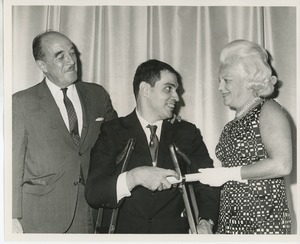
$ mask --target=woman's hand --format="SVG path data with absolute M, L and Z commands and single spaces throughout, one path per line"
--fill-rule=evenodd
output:
M 201 183 L 216 187 L 221 186 L 226 183 L 226 182 L 232 180 L 241 182 L 246 184 L 247 180 L 242 180 L 240 170 L 241 172 L 241 166 L 237 167 L 225 168 L 227 167 L 209 168 L 201 169 L 197 170 L 202 174 L 199 174 L 199 179 L 198 179 Z

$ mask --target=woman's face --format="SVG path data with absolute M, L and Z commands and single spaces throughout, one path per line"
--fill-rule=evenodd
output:
M 218 89 L 221 93 L 223 97 L 224 103 L 225 105 L 235 109 L 241 108 L 250 98 L 252 95 L 253 97 L 252 89 L 247 89 L 246 73 L 241 65 L 236 64 L 234 65 L 221 65 L 219 72 L 219 84 Z

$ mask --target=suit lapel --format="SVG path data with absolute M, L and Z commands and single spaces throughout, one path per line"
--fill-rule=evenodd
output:
M 64 121 L 57 105 L 45 81 L 46 80 L 43 80 L 40 87 L 39 92 L 39 94 L 41 98 L 40 102 L 42 107 L 47 113 L 51 119 L 50 122 L 51 120 L 50 126 L 54 128 L 62 128 L 62 130 L 67 138 L 69 138 L 70 144 L 74 145 L 75 149 L 77 147 L 71 136 L 67 127 Z M 86 120 L 84 118 L 83 123 L 83 127 L 87 124 Z M 86 130 L 84 135 L 84 130 L 83 129 L 82 135 L 86 136 Z M 83 111 L 83 115 L 84 113 L 84 106 L 82 106 Z M 81 145 L 83 141 L 81 137 L 81 141 L 80 145 Z M 84 115 L 83 118 L 84 117 L 88 117 Z
M 85 88 L 84 90 L 84 86 L 81 85 L 80 82 L 76 82 L 75 84 L 78 94 L 81 103 L 83 118 L 83 125 L 81 133 L 80 147 L 82 146 L 86 138 L 90 121 L 90 110 L 91 106 L 89 106 L 90 102 L 89 97 L 88 98 Z
M 138 147 L 137 151 L 144 152 L 145 152 L 144 158 L 145 162 L 143 163 L 149 166 L 152 165 L 152 160 L 147 140 L 146 135 L 138 119 L 135 111 L 126 117 L 126 125 L 128 130 L 129 128 L 129 134 L 133 136 L 137 139 L 137 143 L 136 147 Z M 164 120 L 162 126 L 158 154 L 158 162 L 157 166 L 160 167 L 164 167 L 166 164 L 167 160 L 170 156 L 169 145 L 173 143 L 174 139 L 173 140 L 173 135 L 172 124 L 166 120 Z M 173 167 L 168 165 L 167 168 Z
M 134 167 L 141 166 L 141 164 L 149 166 L 152 166 L 152 160 L 147 140 L 146 135 L 138 119 L 135 111 L 124 118 L 124 125 L 126 129 L 125 135 L 118 135 L 120 139 L 124 140 L 124 145 L 128 139 L 133 137 L 137 139 L 136 148 L 136 152 L 142 152 L 143 162 L 137 162 L 137 165 L 131 165 Z M 174 143 L 173 127 L 172 123 L 168 122 L 168 120 L 164 120 L 162 126 L 159 146 L 158 157 L 158 162 L 157 167 L 175 168 L 174 167 L 169 159 L 170 157 L 169 145 Z M 171 163 L 171 165 L 166 165 L 166 162 Z
M 49 114 L 49 118 L 51 118 L 51 127 L 57 128 L 59 127 L 63 128 L 67 131 L 68 131 L 66 126 L 64 122 L 58 107 L 47 85 L 46 84 L 45 80 L 43 80 L 40 86 L 39 91 L 39 95 L 41 98 L 40 103 L 44 110 Z
M 172 128 L 172 124 L 166 120 L 164 120 L 162 126 L 160 141 L 159 145 L 158 158 L 158 166 L 160 167 L 164 167 L 167 159 L 169 157 L 170 153 L 169 149 L 169 145 L 173 143 L 173 137 Z
M 143 165 L 151 166 L 152 164 L 152 160 L 147 140 L 146 135 L 139 120 L 138 119 L 135 111 L 132 112 L 132 113 L 125 117 L 124 122 L 125 127 L 126 125 L 126 131 L 127 131 L 125 140 L 129 140 L 128 136 L 134 138 L 136 138 L 137 141 L 136 146 L 136 151 L 142 153 L 143 161 L 144 162 L 138 162 L 137 161 L 138 165 L 135 165 L 135 167 Z

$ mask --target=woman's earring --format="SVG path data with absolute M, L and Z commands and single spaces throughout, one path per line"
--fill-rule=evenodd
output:
M 270 80 L 272 85 L 275 85 L 277 82 L 277 77 L 275 76 L 271 76 Z

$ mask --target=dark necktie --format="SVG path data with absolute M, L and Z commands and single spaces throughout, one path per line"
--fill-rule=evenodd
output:
M 67 111 L 69 122 L 69 127 L 70 133 L 76 145 L 79 146 L 80 140 L 80 138 L 78 130 L 78 122 L 76 113 L 73 105 L 71 101 L 68 97 L 67 94 L 67 89 L 69 88 L 63 88 L 61 89 L 62 91 L 64 96 L 63 100 Z
M 158 165 L 157 164 L 157 160 L 158 152 L 159 143 L 158 138 L 156 134 L 157 126 L 155 125 L 147 125 L 147 128 L 149 128 L 151 132 L 150 139 L 149 147 L 152 159 L 153 165 L 154 166 Z

